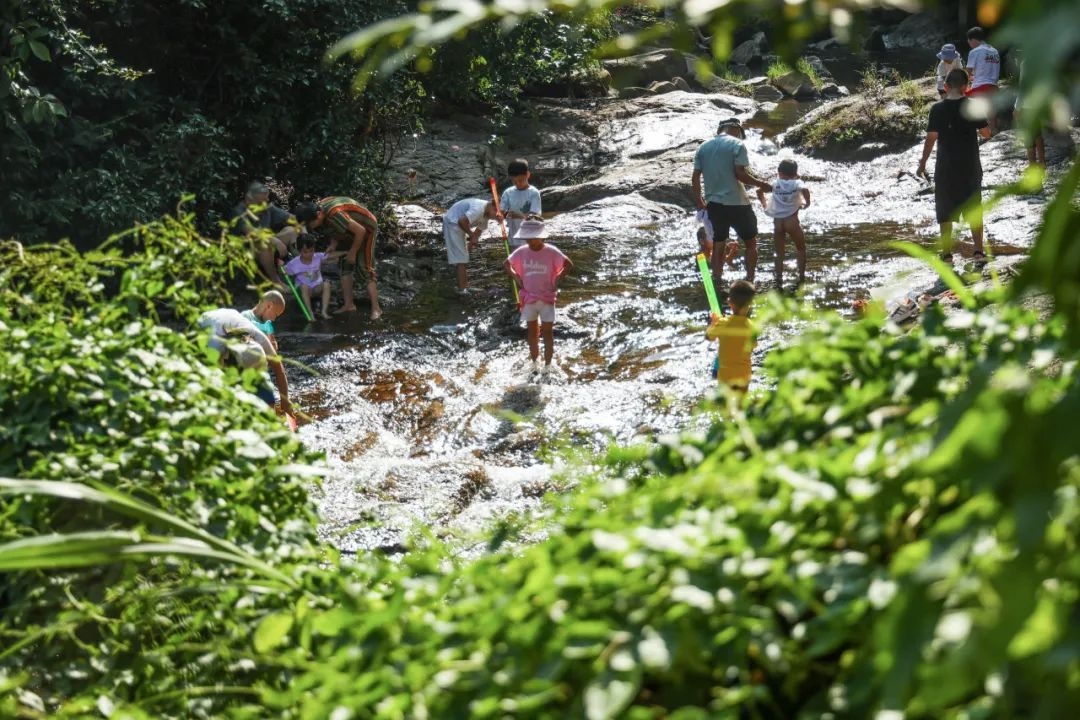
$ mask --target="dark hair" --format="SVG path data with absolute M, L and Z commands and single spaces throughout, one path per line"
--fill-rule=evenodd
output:
M 708 231 L 704 225 L 698 227 L 697 232 L 697 237 L 699 240 L 703 239 L 707 239 L 708 235 Z
M 980 26 L 975 26 L 968 30 L 966 34 L 968 40 L 973 40 L 984 41 L 986 36 L 984 30 Z
M 265 194 L 269 194 L 269 189 L 266 184 L 260 181 L 253 181 L 247 186 L 246 195 L 251 196 Z
M 755 295 L 756 291 L 753 284 L 745 280 L 739 280 L 732 284 L 729 293 L 729 298 L 733 306 L 740 310 L 749 306 Z
M 945 79 L 945 85 L 950 88 L 961 90 L 967 87 L 969 81 L 969 77 L 965 69 L 957 68 L 949 72 Z
M 798 166 L 796 161 L 789 159 L 785 159 L 780 162 L 778 168 L 778 173 L 795 177 L 798 173 Z
M 317 217 L 319 208 L 315 202 L 301 202 L 294 207 L 293 214 L 297 220 L 305 223 L 315 219 Z
M 508 177 L 514 177 L 523 175 L 529 172 L 529 168 L 528 161 L 523 158 L 516 158 L 508 164 Z
M 308 248 L 314 248 L 316 245 L 316 241 L 315 236 L 309 233 L 300 233 L 297 238 L 297 248 L 301 250 Z

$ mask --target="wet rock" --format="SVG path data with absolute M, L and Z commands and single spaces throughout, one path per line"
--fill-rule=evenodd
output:
M 769 49 L 769 44 L 765 33 L 759 31 L 753 35 L 750 39 L 738 45 L 732 52 L 729 58 L 729 63 L 749 66 L 761 64 L 764 56 Z
M 763 102 L 778 102 L 785 97 L 783 92 L 776 88 L 770 85 L 761 85 L 753 89 L 753 98 L 758 101 Z
M 656 95 L 668 93 L 676 91 L 680 89 L 671 81 L 658 81 L 650 84 L 648 88 L 648 92 Z
M 576 98 L 585 98 L 606 97 L 609 90 L 612 86 L 612 77 L 607 70 L 599 66 L 576 67 L 572 72 L 569 77 L 561 81 L 548 83 L 527 85 L 524 89 L 525 94 L 534 97 Z
M 766 86 L 770 86 L 770 82 L 767 76 L 762 75 L 760 76 L 755 76 L 742 81 L 740 85 L 747 87 L 754 88 Z
M 839 86 L 834 83 L 826 83 L 820 90 L 821 97 L 830 98 L 846 97 L 850 95 L 850 91 L 844 86 Z
M 402 204 L 393 206 L 394 214 L 397 219 L 399 237 L 403 240 L 421 244 L 434 240 L 442 240 L 442 224 L 441 215 L 421 206 L 413 204 Z
M 548 222 L 549 232 L 556 237 L 561 235 L 581 238 L 598 235 L 610 235 L 610 228 L 617 227 L 628 229 L 646 228 L 685 214 L 685 206 L 689 204 L 689 196 L 685 189 L 687 180 L 684 172 L 680 174 L 685 198 L 681 205 L 653 201 L 634 192 L 623 196 L 601 196 L 590 202 L 581 204 L 572 211 L 559 214 Z M 589 330 L 580 327 L 575 328 L 568 320 L 560 320 L 560 336 L 589 336 Z
M 666 81 L 672 77 L 681 75 L 686 72 L 686 62 L 682 53 L 672 49 L 665 49 L 643 54 L 603 61 L 603 65 L 612 78 L 612 86 L 619 89 L 631 86 L 644 87 L 655 81 Z
M 831 37 L 824 40 L 812 43 L 807 47 L 817 50 L 827 50 L 835 48 L 841 45 L 840 41 L 833 37 Z
M 942 21 L 935 12 L 924 12 L 907 17 L 894 29 L 884 34 L 882 39 L 886 49 L 907 48 L 932 48 L 939 47 L 947 40 L 951 24 Z
M 752 91 L 750 88 L 744 86 L 740 83 L 735 83 L 730 80 L 713 75 L 708 77 L 695 80 L 696 84 L 702 91 L 713 94 L 720 94 L 746 96 L 750 95 Z
M 885 41 L 885 36 L 888 30 L 887 27 L 878 26 L 873 28 L 864 44 L 866 50 L 872 52 L 884 52 L 887 48 Z
M 810 77 L 799 71 L 792 71 L 775 79 L 773 83 L 776 87 L 786 95 L 800 99 L 810 99 L 818 96 L 817 90 Z
M 682 77 L 677 76 L 677 77 L 672 78 L 671 82 L 677 89 L 688 93 L 693 91 L 691 87 L 687 81 Z
M 626 87 L 619 91 L 619 97 L 622 99 L 633 99 L 653 94 L 650 89 L 636 86 L 632 86 L 630 87 Z
M 911 86 L 882 88 L 880 92 L 855 95 L 826 104 L 809 113 L 798 123 L 781 136 L 781 143 L 817 157 L 849 160 L 856 159 L 868 159 L 877 155 L 899 152 L 909 147 L 924 135 L 926 118 L 929 105 L 937 96 L 933 77 L 914 82 L 917 93 L 911 93 Z
M 821 80 L 831 80 L 832 76 L 830 72 L 819 57 L 811 55 L 804 58 L 809 66 L 810 66 Z

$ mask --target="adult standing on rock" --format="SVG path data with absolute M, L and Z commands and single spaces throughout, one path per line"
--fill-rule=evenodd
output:
M 296 217 L 307 225 L 308 230 L 325 228 L 330 236 L 330 244 L 326 252 L 333 252 L 342 240 L 349 244 L 345 255 L 341 261 L 341 283 L 344 305 L 336 312 L 352 312 L 356 310 L 353 288 L 353 273 L 362 250 L 363 261 L 362 270 L 366 280 L 367 290 L 371 305 L 371 319 L 378 319 L 382 314 L 378 294 L 374 264 L 374 247 L 378 229 L 377 219 L 370 211 L 351 198 L 340 196 L 324 198 L 316 202 L 301 203 L 295 211 Z
M 952 263 L 953 224 L 962 214 L 970 224 L 974 249 L 973 259 L 978 267 L 985 263 L 981 202 L 982 169 L 979 150 L 978 131 L 988 125 L 985 119 L 971 119 L 968 99 L 963 96 L 968 83 L 968 75 L 964 70 L 956 69 L 946 76 L 946 98 L 931 106 L 922 156 L 916 175 L 925 176 L 927 162 L 936 143 L 938 148 L 935 165 L 935 209 L 940 228 L 942 260 Z
M 737 118 L 728 118 L 719 123 L 716 136 L 702 144 L 695 154 L 692 181 L 693 198 L 697 208 L 706 209 L 713 228 L 715 241 L 711 263 L 714 284 L 721 282 L 728 233 L 733 228 L 746 249 L 746 279 L 753 284 L 755 278 L 757 261 L 757 220 L 743 184 L 748 184 L 768 192 L 773 189 L 770 184 L 755 177 L 749 170 L 748 153 L 744 142 L 745 134 L 742 124 Z M 701 188 L 704 177 L 704 194 Z

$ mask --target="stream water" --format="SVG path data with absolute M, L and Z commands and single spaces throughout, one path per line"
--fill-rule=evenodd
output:
M 690 211 L 634 226 L 616 206 L 602 206 L 562 224 L 553 241 L 576 265 L 562 285 L 556 325 L 555 374 L 542 384 L 528 383 L 525 333 L 514 312 L 509 280 L 501 273 L 502 241 L 491 237 L 469 268 L 477 294 L 462 299 L 454 293 L 452 273 L 436 256 L 436 276 L 408 303 L 388 308 L 382 322 L 371 324 L 364 314 L 304 328 L 290 319 L 278 327 L 282 351 L 308 368 L 291 370 L 294 397 L 315 420 L 299 429 L 304 442 L 327 453 L 330 472 L 316 492 L 325 540 L 345 551 L 401 552 L 412 532 L 425 531 L 462 540 L 461 547 L 498 516 L 543 509 L 543 494 L 566 487 L 560 466 L 566 456 L 587 465 L 611 444 L 702 425 L 709 419 L 694 412 L 713 383 L 707 372 L 714 349 L 703 337 L 708 308 L 694 261 L 696 228 Z M 802 174 L 813 179 L 814 204 L 803 214 L 808 247 L 808 280 L 804 297 L 820 308 L 850 312 L 852 300 L 872 294 L 883 297 L 932 279 L 928 270 L 889 245 L 896 239 L 913 239 L 933 233 L 932 202 L 914 181 L 898 180 L 866 189 L 867 164 L 845 165 L 798 158 Z M 762 165 L 774 166 L 773 121 L 759 115 L 750 124 L 749 150 Z M 771 223 L 760 213 L 758 280 L 768 285 L 772 275 Z M 755 365 L 782 339 L 782 329 L 764 327 L 754 357 Z M 785 106 L 778 122 L 787 125 L 806 108 Z M 794 279 L 793 248 L 788 247 L 786 278 Z M 737 269 L 725 271 L 727 280 L 743 277 L 742 259 Z M 875 170 L 879 177 L 891 171 L 893 159 Z M 575 233 L 576 224 L 588 223 L 589 233 Z

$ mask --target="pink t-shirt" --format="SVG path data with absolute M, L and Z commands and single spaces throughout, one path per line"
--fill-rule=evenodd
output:
M 326 253 L 316 252 L 313 256 L 311 263 L 305 263 L 300 255 L 289 261 L 284 267 L 285 272 L 291 276 L 295 276 L 299 284 L 310 288 L 314 288 L 322 284 L 323 280 L 321 273 L 321 265 Z
M 555 304 L 557 293 L 555 281 L 566 265 L 568 258 L 554 245 L 546 244 L 538 251 L 534 251 L 526 245 L 518 248 L 510 255 L 508 262 L 521 279 L 521 301 L 523 305 L 538 301 L 550 304 Z

